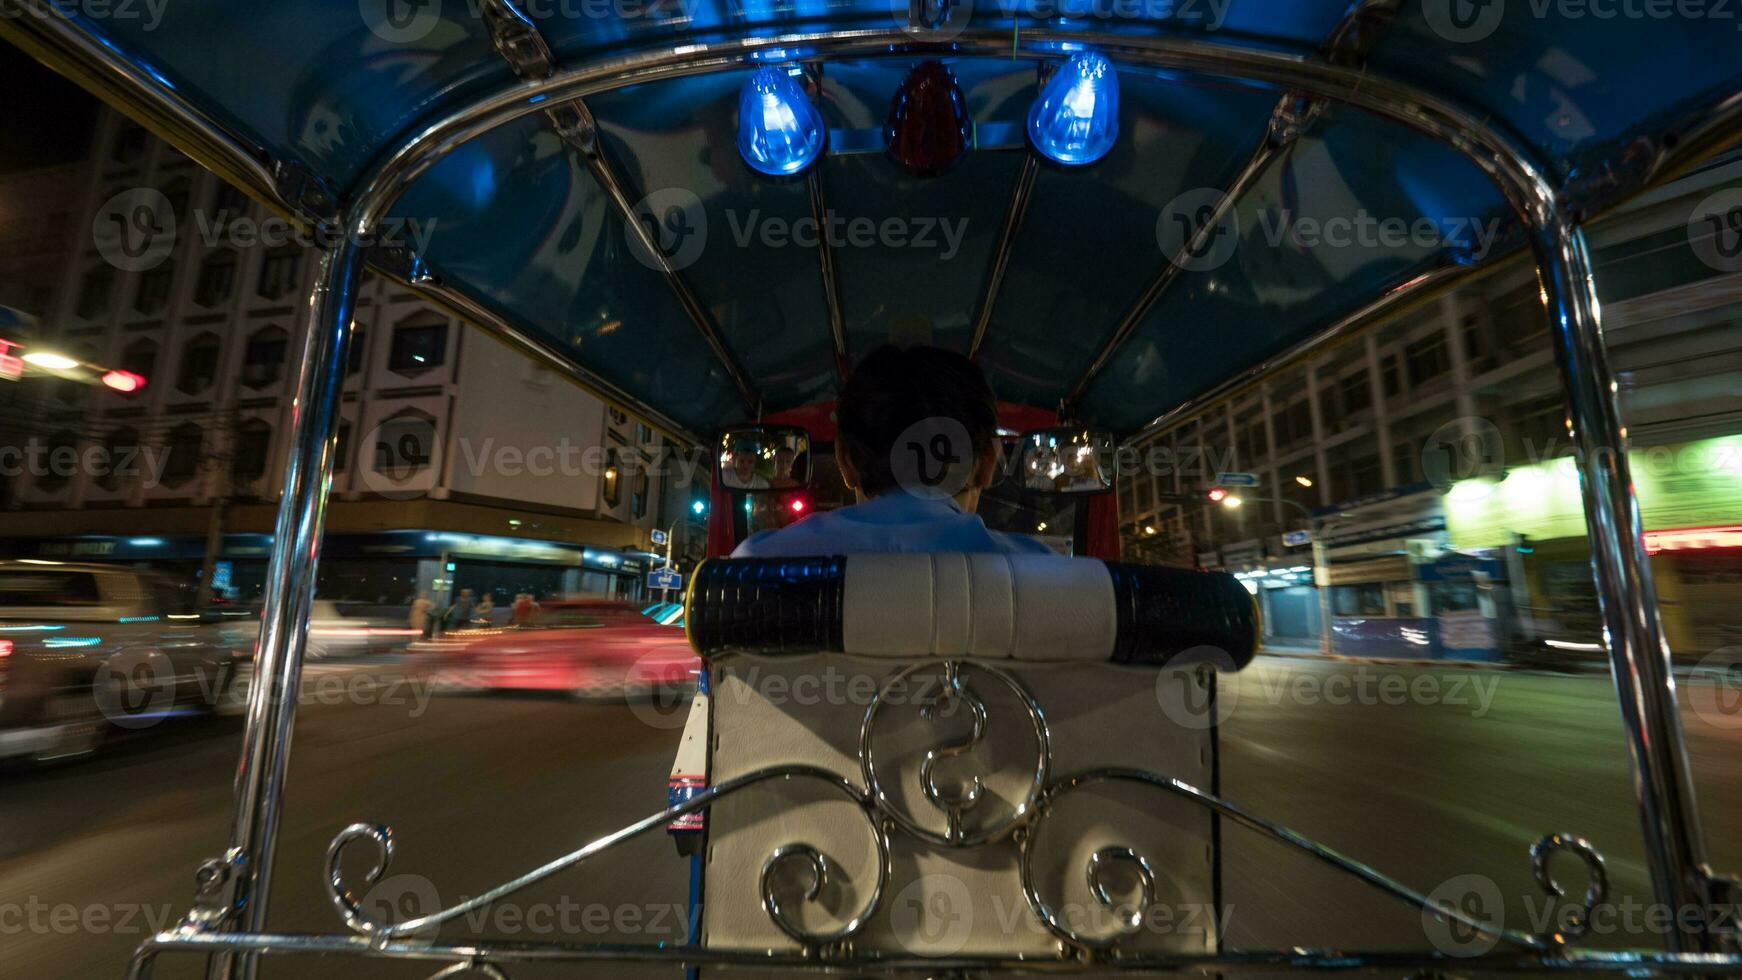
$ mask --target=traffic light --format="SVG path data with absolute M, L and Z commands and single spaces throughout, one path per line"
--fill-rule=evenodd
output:
M 1207 495 L 1209 500 L 1213 503 L 1223 503 L 1230 495 L 1230 491 L 1223 487 L 1218 486 L 1209 490 Z
M 708 509 L 707 503 L 701 499 L 697 499 L 692 502 L 691 508 L 693 513 L 697 516 L 701 516 L 706 514 Z
M 131 393 L 139 390 L 146 385 L 146 378 L 134 372 L 118 369 L 108 371 L 101 376 L 101 382 L 109 388 L 122 393 Z

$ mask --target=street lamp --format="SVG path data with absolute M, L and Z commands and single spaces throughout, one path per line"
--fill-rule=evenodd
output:
M 48 370 L 59 371 L 66 371 L 71 370 L 79 366 L 80 362 L 65 355 L 50 351 L 33 351 L 23 355 L 21 360 L 30 365 Z

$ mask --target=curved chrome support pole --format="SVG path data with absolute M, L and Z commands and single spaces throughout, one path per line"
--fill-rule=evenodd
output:
M 221 866 L 210 869 L 226 887 L 201 890 L 222 901 L 222 914 L 209 925 L 249 932 L 263 931 L 301 672 L 301 665 L 334 460 L 336 422 L 344 376 L 346 335 L 351 322 L 362 262 L 358 239 L 347 236 L 322 256 L 319 282 L 308 300 L 308 325 L 300 355 L 299 376 L 292 413 L 292 438 L 269 564 L 240 764 L 235 784 L 229 849 Z M 245 980 L 254 974 L 253 955 L 214 955 L 209 974 L 215 980 Z
M 1607 359 L 1592 268 L 1582 229 L 1555 208 L 1533 216 L 1531 233 L 1555 352 L 1567 400 L 1567 426 L 1575 450 L 1605 638 L 1632 761 L 1635 790 L 1657 902 L 1673 912 L 1679 930 L 1668 933 L 1670 948 L 1677 952 L 1714 951 L 1716 940 L 1709 926 L 1688 932 L 1682 910 L 1711 908 L 1710 879 L 1704 864 L 1704 844 L 1671 669 L 1671 657 L 1659 616 L 1651 567 L 1644 547 L 1642 518 L 1630 473 L 1627 432 L 1619 410 L 1616 379 Z

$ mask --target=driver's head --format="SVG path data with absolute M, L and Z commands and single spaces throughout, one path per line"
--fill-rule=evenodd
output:
M 902 488 L 905 473 L 897 473 L 897 454 L 908 450 L 896 443 L 917 428 L 928 433 L 923 451 L 930 453 L 937 431 L 965 433 L 969 446 L 951 446 L 951 452 L 972 468 L 957 498 L 970 511 L 978 503 L 978 491 L 989 484 L 995 469 L 997 453 L 997 410 L 995 396 L 982 371 L 966 356 L 939 348 L 882 346 L 864 357 L 848 376 L 837 403 L 838 453 L 845 481 L 867 499 Z

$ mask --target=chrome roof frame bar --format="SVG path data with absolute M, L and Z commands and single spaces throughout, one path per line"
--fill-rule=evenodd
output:
M 800 50 L 806 60 L 880 57 L 949 50 L 960 56 L 1051 58 L 1066 44 L 1092 42 L 1114 62 L 1163 68 L 1186 75 L 1259 84 L 1359 108 L 1427 134 L 1464 154 L 1494 181 L 1529 229 L 1567 404 L 1605 633 L 1631 759 L 1654 896 L 1667 909 L 1721 907 L 1735 884 L 1708 869 L 1665 641 L 1626 452 L 1627 442 L 1603 339 L 1593 274 L 1580 222 L 1593 216 L 1570 211 L 1532 154 L 1478 115 L 1396 79 L 1283 52 L 1167 37 L 1100 36 L 1039 26 L 1014 39 L 1004 32 L 967 28 L 949 43 L 921 42 L 893 27 L 744 38 L 627 54 L 508 88 L 435 118 L 376 166 L 347 198 L 342 237 L 323 257 L 321 282 L 309 302 L 310 327 L 299 368 L 298 405 L 271 559 L 229 850 L 201 867 L 199 901 L 182 926 L 147 943 L 183 943 L 190 937 L 209 937 L 214 950 L 250 952 L 214 968 L 223 976 L 249 976 L 264 931 L 268 880 L 275 848 L 307 620 L 319 553 L 344 372 L 342 353 L 362 263 L 361 241 L 377 227 L 406 187 L 452 149 L 500 125 L 543 110 L 553 98 L 568 100 L 629 85 L 735 68 L 772 49 Z M 1694 154 L 1742 135 L 1741 91 L 1680 131 L 1694 136 L 1653 162 L 1652 174 L 1672 173 Z M 181 128 L 201 125 L 186 105 L 143 73 L 106 71 L 92 83 L 158 109 Z M 1673 955 L 1705 955 L 1721 947 L 1712 924 L 1679 920 L 1667 940 Z M 78 32 L 65 18 L 24 12 L 30 26 L 4 25 L 8 35 L 31 34 L 41 52 L 43 34 Z M 207 151 L 229 153 L 226 141 L 203 131 L 192 141 Z M 91 82 L 90 64 L 74 57 L 77 76 Z M 18 0 L 0 0 L 0 11 L 18 8 Z

